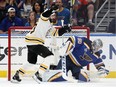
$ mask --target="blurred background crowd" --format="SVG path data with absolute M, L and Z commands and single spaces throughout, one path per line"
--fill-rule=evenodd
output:
M 0 0 L 0 34 L 7 34 L 8 32 L 9 27 L 14 26 L 31 26 L 31 27 L 35 26 L 37 21 L 40 16 L 41 13 L 45 10 L 50 8 L 52 4 L 54 4 L 58 5 L 59 10 L 55 12 L 51 15 L 50 19 L 51 23 L 55 26 L 60 26 L 62 25 L 61 20 L 64 20 L 64 25 L 72 24 L 70 25 L 75 26 L 85 26 L 90 27 L 90 31 L 93 32 L 94 32 L 95 26 L 95 15 L 96 13 L 106 1 L 108 2 L 108 0 L 4 0 Z M 115 26 L 115 25 L 116 15 L 115 17 L 114 15 L 109 24 L 110 27 Z M 108 32 L 112 32 L 112 31 L 108 31 L 110 29 L 107 29 L 107 33 Z M 115 33 L 115 27 L 112 29 Z M 112 1 L 115 1 L 111 3 L 113 3 L 116 1 L 114 0 Z M 116 10 L 114 11 L 115 13 L 116 11 Z M 116 5 L 115 3 L 114 6 Z

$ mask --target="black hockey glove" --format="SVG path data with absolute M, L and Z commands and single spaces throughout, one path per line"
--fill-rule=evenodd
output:
M 42 13 L 44 14 L 41 14 L 45 17 L 50 17 L 51 13 L 52 15 L 53 10 L 57 10 L 58 9 L 58 5 L 52 4 L 50 9 Z
M 60 28 L 59 31 L 59 36 L 60 36 L 67 32 L 67 33 L 71 31 L 71 27 L 69 26 L 64 26 Z

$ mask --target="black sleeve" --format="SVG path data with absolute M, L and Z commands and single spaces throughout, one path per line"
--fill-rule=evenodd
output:
M 50 17 L 50 15 L 51 15 L 53 10 L 57 10 L 58 8 L 58 6 L 54 4 L 52 4 L 50 9 L 44 12 L 43 12 L 42 16 L 45 17 Z
M 51 13 L 52 15 L 52 10 L 50 10 L 52 9 L 48 10 L 42 13 L 42 16 L 45 17 L 50 17 Z
M 100 57 L 100 53 L 98 52 L 94 53 L 99 57 Z

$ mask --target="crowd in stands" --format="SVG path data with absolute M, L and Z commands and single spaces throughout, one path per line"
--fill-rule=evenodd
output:
M 7 34 L 9 27 L 14 26 L 31 26 L 31 27 L 35 26 L 37 21 L 40 16 L 40 15 L 44 10 L 49 9 L 50 6 L 55 3 L 57 5 L 58 5 L 59 10 L 51 15 L 50 20 L 53 24 L 53 25 L 57 26 L 61 26 L 61 20 L 64 20 L 64 25 L 66 25 L 70 24 L 74 26 L 80 26 L 85 25 L 91 28 L 91 31 L 93 31 L 94 27 L 94 21 L 93 23 L 94 15 L 94 11 L 99 8 L 99 4 L 101 0 L 96 0 L 98 2 L 96 2 L 97 8 L 95 8 L 95 2 L 93 2 L 94 0 L 73 0 L 76 1 L 71 3 L 73 4 L 70 4 L 70 1 L 72 0 L 0 0 L 0 34 Z M 49 2 L 49 6 L 48 4 Z

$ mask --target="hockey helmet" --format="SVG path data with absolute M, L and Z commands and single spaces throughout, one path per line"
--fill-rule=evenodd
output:
M 103 46 L 103 44 L 102 40 L 98 39 L 97 39 L 93 41 L 92 44 L 92 48 L 94 53 L 100 50 L 100 48 L 104 47 Z

